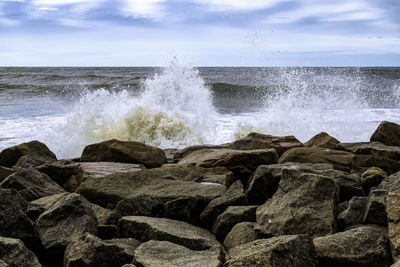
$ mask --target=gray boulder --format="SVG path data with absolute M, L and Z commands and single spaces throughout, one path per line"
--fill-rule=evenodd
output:
M 400 146 L 400 125 L 391 122 L 383 121 L 378 127 L 372 135 L 370 139 L 372 143 L 372 141 L 376 141 L 380 142 L 389 146 Z
M 227 235 L 224 241 L 224 247 L 228 250 L 229 250 L 234 247 L 251 242 L 258 239 L 263 238 L 255 231 L 256 223 L 252 222 L 242 222 L 237 224 L 236 224 Z
M 12 238 L 2 237 L 0 235 L 0 262 L 3 261 L 3 266 L 16 267 L 40 267 L 42 266 L 39 262 L 35 254 L 28 249 L 21 240 Z M 1 262 L 0 265 L 1 267 Z

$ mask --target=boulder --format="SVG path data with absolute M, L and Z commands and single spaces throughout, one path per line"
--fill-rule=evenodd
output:
M 17 267 L 40 267 L 42 266 L 39 262 L 35 254 L 28 249 L 21 240 L 12 238 L 2 237 L 0 235 L 0 263 L 2 260 L 5 265 L 2 266 Z
M 16 172 L 9 176 L 0 183 L 1 188 L 18 190 L 21 195 L 28 201 L 31 201 L 42 197 L 62 193 L 66 191 L 55 182 L 46 175 L 39 172 L 32 168 L 28 169 L 18 169 Z
M 340 205 L 344 204 L 347 206 L 338 214 L 337 219 L 338 230 L 343 230 L 348 227 L 360 224 L 362 225 L 366 207 L 368 201 L 368 197 L 356 197 L 358 196 L 354 197 L 349 201 L 345 202 Z
M 245 150 L 266 149 L 271 148 L 275 149 L 279 156 L 289 149 L 298 147 L 302 147 L 303 145 L 298 139 L 293 136 L 274 136 L 252 132 L 245 137 L 235 141 L 229 146 L 229 148 L 239 150 Z
M 369 193 L 371 188 L 379 185 L 384 178 L 387 177 L 387 173 L 381 169 L 376 167 L 371 167 L 364 172 L 361 177 L 361 181 L 364 192 L 368 194 Z
M 332 149 L 336 149 L 337 144 L 341 143 L 335 138 L 331 136 L 327 133 L 325 132 L 321 132 L 310 139 L 310 140 L 305 143 L 304 144 L 305 147 L 314 147 L 312 146 L 325 148 Z
M 390 266 L 392 262 L 390 251 L 389 242 L 387 238 L 387 229 L 382 227 L 369 225 L 367 226 L 363 226 L 327 236 L 315 238 L 313 241 L 320 266 L 341 266 L 346 267 L 355 266 L 378 267 Z
M 35 167 L 44 164 L 49 161 L 47 161 L 42 159 L 35 158 L 29 155 L 23 155 L 14 166 L 13 168 L 26 168 Z
M 229 148 L 229 145 L 231 144 L 226 144 L 224 145 L 197 145 L 191 146 L 181 149 L 177 150 L 173 152 L 173 161 L 174 163 L 178 162 L 183 159 L 183 158 L 196 151 L 204 149 L 218 149 Z
M 164 151 L 158 148 L 152 147 L 139 142 L 129 141 L 121 141 L 114 139 L 86 146 L 83 152 L 81 157 L 81 161 L 93 162 L 104 161 L 128 163 L 137 163 L 142 164 L 150 168 L 154 167 L 158 167 L 167 162 L 166 157 Z
M 368 197 L 368 199 L 363 220 L 364 223 L 368 224 L 368 223 L 381 225 L 386 227 L 387 223 L 386 210 L 386 200 L 387 192 L 384 190 L 376 189 L 372 189 Z
M 85 198 L 77 194 L 71 193 L 64 196 L 51 206 L 52 207 L 40 215 L 36 221 L 36 228 L 42 243 L 54 265 L 59 265 L 62 261 L 64 252 L 67 245 L 72 241 L 82 236 L 83 233 L 88 232 L 88 233 L 97 234 L 97 220 L 90 204 Z
M 396 192 L 390 192 L 387 197 L 386 202 L 386 208 L 388 223 L 388 233 L 391 247 L 392 257 L 395 262 L 400 260 L 400 193 Z
M 384 144 L 380 142 L 357 142 L 355 143 L 340 143 L 336 149 L 344 150 L 350 152 L 361 155 L 369 155 L 386 158 L 396 160 L 400 160 L 400 147 L 394 146 L 389 146 Z
M 45 164 L 35 167 L 38 171 L 45 174 L 58 184 L 64 187 L 68 180 L 73 176 L 77 176 L 82 175 L 82 170 L 80 164 L 69 160 L 61 160 L 59 161 Z
M 85 233 L 79 238 L 72 241 L 66 248 L 64 256 L 64 267 L 85 267 L 83 266 L 92 267 L 119 267 L 127 263 L 131 263 L 133 259 L 134 251 L 140 244 L 140 242 L 132 238 L 122 239 L 113 239 L 104 241 L 97 237 L 89 233 Z
M 69 193 L 66 192 L 62 193 L 43 197 L 35 200 L 28 203 L 27 214 L 30 219 L 35 221 L 41 214 L 47 210 L 52 207 L 52 205 L 58 201 L 64 196 Z
M 289 234 L 308 234 L 312 236 L 321 236 L 334 233 L 336 229 L 335 218 L 335 211 L 339 192 L 339 188 L 336 182 L 332 179 L 325 176 L 301 172 L 289 169 L 283 169 L 280 183 L 277 191 L 272 198 L 266 201 L 266 203 L 258 208 L 256 214 L 258 227 L 261 232 L 265 234 L 275 236 Z
M 241 222 L 256 222 L 256 210 L 258 206 L 230 206 L 221 214 L 218 217 L 214 223 L 212 231 L 220 242 L 223 242 L 227 235 L 235 225 Z
M 193 152 L 181 160 L 178 164 L 181 165 L 192 165 L 209 168 L 214 167 L 225 167 L 229 170 L 232 171 L 236 179 L 241 179 L 243 184 L 247 184 L 248 179 L 258 166 L 272 164 L 277 162 L 278 156 L 274 149 L 243 150 L 221 149 L 204 149 Z M 226 185 L 230 187 L 230 184 Z
M 266 267 L 281 266 L 302 267 L 307 266 L 311 267 L 314 266 L 318 266 L 314 251 L 314 247 L 311 238 L 307 235 L 287 235 L 265 239 L 261 239 L 242 245 L 237 246 L 229 250 L 224 267 L 255 266 L 264 266 Z
M 14 173 L 16 171 L 13 169 L 1 166 L 0 167 L 0 183 L 8 176 Z
M 107 207 L 109 204 L 114 206 L 121 200 L 144 195 L 159 199 L 164 202 L 182 198 L 191 199 L 196 199 L 199 204 L 207 203 L 213 199 L 220 196 L 226 191 L 225 186 L 217 184 L 215 185 L 203 184 L 203 178 L 208 176 L 194 168 L 188 168 L 180 166 L 167 166 L 159 168 L 150 169 L 134 172 L 113 174 L 102 178 L 89 177 L 78 187 L 77 192 L 83 195 L 90 201 L 103 207 Z
M 214 252 L 207 250 L 192 250 L 184 246 L 165 241 L 159 241 L 151 240 L 140 245 L 135 251 L 135 262 L 138 266 L 149 267 L 157 267 L 161 266 L 166 267 L 201 267 L 205 266 L 210 267 L 217 267 L 222 266 L 222 257 Z
M 246 205 L 247 203 L 246 195 L 244 193 L 244 189 L 241 181 L 237 181 L 231 185 L 223 195 L 210 201 L 200 215 L 200 220 L 203 226 L 207 228 L 211 228 L 215 220 L 217 219 L 218 215 L 222 213 L 228 206 L 237 205 Z
M 389 146 L 400 146 L 400 125 L 391 122 L 383 121 L 378 127 L 372 135 L 370 139 L 372 143 L 372 141 L 376 141 L 380 142 Z
M 11 167 L 15 165 L 22 156 L 28 155 L 34 158 L 43 162 L 48 162 L 57 161 L 56 157 L 54 153 L 50 151 L 46 145 L 38 141 L 30 141 L 32 142 L 23 143 L 19 145 L 8 148 L 0 152 L 0 166 Z
M 113 211 L 109 209 L 107 209 L 95 204 L 92 204 L 92 208 L 95 215 L 97 219 L 97 221 L 99 225 L 102 224 L 102 225 L 107 224 L 110 219 L 110 218 L 112 215 Z
M 353 170 L 358 171 L 364 171 L 369 168 L 372 167 L 378 167 L 390 174 L 400 171 L 400 161 L 398 160 L 394 160 L 389 158 L 385 158 L 380 156 L 368 155 L 355 155 L 353 161 Z
M 228 250 L 229 250 L 234 247 L 244 244 L 248 243 L 261 238 L 261 236 L 255 231 L 256 223 L 252 222 L 242 222 L 237 224 L 236 224 L 227 235 L 224 241 L 224 247 Z
M 10 190 L 0 189 L 0 236 L 8 237 L 17 238 L 29 243 L 29 241 L 33 239 L 35 235 L 34 224 L 27 216 L 27 208 L 28 204 L 22 196 L 15 190 Z

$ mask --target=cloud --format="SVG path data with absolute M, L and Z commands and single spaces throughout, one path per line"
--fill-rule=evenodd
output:
M 167 1 L 165 0 L 125 0 L 122 5 L 121 10 L 125 15 L 129 16 L 146 18 L 160 20 L 164 15 L 163 5 L 162 4 Z
M 249 11 L 263 9 L 273 6 L 278 3 L 283 1 L 277 0 L 250 0 L 252 1 L 244 0 L 226 0 L 222 1 L 218 0 L 192 0 L 192 2 L 198 3 L 207 6 L 209 10 L 214 11 Z

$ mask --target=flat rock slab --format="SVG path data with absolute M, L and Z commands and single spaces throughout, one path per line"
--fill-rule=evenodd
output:
M 304 267 L 307 266 L 311 267 L 318 266 L 314 251 L 314 247 L 311 238 L 306 235 L 287 235 L 265 239 L 260 239 L 243 245 L 237 246 L 229 250 L 224 267 L 258 266 L 272 267 L 279 266 Z
M 295 170 L 287 169 L 283 169 L 278 191 L 274 195 L 271 199 L 267 200 L 265 204 L 260 206 L 257 210 L 256 214 L 257 218 L 257 223 L 261 232 L 268 235 L 276 236 L 288 234 L 308 234 L 312 236 L 321 236 L 334 233 L 336 229 L 334 212 L 336 208 L 339 188 L 336 182 L 332 179 L 325 176 L 300 172 Z
M 116 173 L 120 173 L 140 171 L 146 168 L 143 165 L 139 164 L 124 163 L 112 162 L 82 162 L 81 161 L 80 166 L 85 174 L 86 176 L 101 177 L 102 177 Z
M 21 240 L 12 238 L 0 237 L 0 262 L 3 261 L 6 265 L 4 266 L 15 267 L 40 267 L 42 266 L 33 252 L 26 248 L 24 244 Z M 1 262 L 0 265 L 1 267 Z
M 389 242 L 387 238 L 387 229 L 383 227 L 370 225 L 366 226 L 363 226 L 331 235 L 315 238 L 313 241 L 320 266 L 339 266 L 348 267 L 352 266 L 379 267 L 390 266 L 392 263 Z
M 218 267 L 222 265 L 222 263 L 220 255 L 212 251 L 207 250 L 203 251 L 192 250 L 186 247 L 166 241 L 157 241 L 151 240 L 143 244 L 135 250 L 135 262 L 138 266 L 149 267 L 201 267 L 205 266 L 210 267 Z

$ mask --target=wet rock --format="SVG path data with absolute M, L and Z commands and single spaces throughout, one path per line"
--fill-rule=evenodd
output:
M 262 233 L 275 236 L 289 234 L 308 234 L 312 236 L 321 236 L 334 233 L 336 229 L 334 212 L 336 208 L 339 190 L 337 183 L 333 180 L 325 176 L 307 173 L 302 173 L 295 170 L 283 169 L 280 183 L 277 191 L 272 198 L 266 201 L 266 203 L 258 208 L 256 213 L 259 229 Z
M 186 247 L 166 241 L 156 241 L 152 240 L 144 243 L 135 250 L 135 262 L 138 266 L 149 267 L 157 267 L 161 266 L 170 267 L 201 267 L 205 266 L 210 267 L 218 267 L 222 265 L 221 256 L 213 251 L 207 250 L 192 250 Z
M 18 169 L 16 172 L 9 176 L 0 183 L 1 188 L 18 190 L 21 195 L 28 201 L 31 201 L 42 197 L 62 193 L 66 191 L 55 182 L 46 175 L 39 172 L 32 168 L 28 169 Z
M 86 162 L 93 162 L 104 161 L 128 163 L 137 163 L 142 164 L 150 168 L 154 167 L 158 167 L 167 162 L 164 151 L 158 148 L 152 147 L 139 142 L 129 141 L 121 141 L 114 139 L 106 141 L 100 143 L 89 145 L 85 147 L 81 157 L 81 161 Z
M 40 267 L 42 266 L 39 262 L 35 254 L 28 249 L 21 240 L 17 239 L 4 237 L 0 237 L 0 267 L 3 260 L 3 266 L 16 267 Z
M 377 267 L 390 266 L 392 262 L 390 251 L 389 242 L 387 238 L 387 229 L 382 227 L 367 225 L 369 226 L 363 226 L 342 232 L 327 236 L 315 238 L 314 240 L 315 249 L 320 266 L 341 266 L 345 267 L 349 266 L 360 266 Z
M 306 235 L 287 235 L 265 239 L 260 239 L 243 245 L 237 246 L 229 250 L 224 267 L 255 266 L 291 266 L 295 267 L 312 266 L 318 266 L 314 251 L 314 247 L 311 238 Z
M 58 201 L 64 196 L 69 193 L 66 192 L 62 193 L 43 197 L 35 200 L 28 203 L 28 205 L 27 214 L 30 219 L 35 221 L 41 214 L 47 210 L 52 207 L 52 205 Z
M 336 149 L 338 143 L 339 145 L 340 141 L 337 140 L 337 139 L 331 136 L 327 133 L 325 132 L 321 132 L 313 137 L 308 141 L 305 143 L 304 144 L 305 147 L 310 147 L 314 146 L 319 147 L 331 149 Z
M 16 171 L 13 169 L 1 166 L 0 167 L 0 183 L 8 176 L 14 173 Z
M 34 231 L 34 225 L 32 221 L 27 217 L 27 208 L 28 204 L 22 196 L 15 190 L 10 190 L 0 189 L 0 236 L 8 237 L 17 238 L 29 243 L 35 236 Z
M 370 139 L 372 143 L 372 141 L 376 141 L 380 142 L 389 146 L 400 146 L 400 125 L 391 122 L 383 121 L 378 127 L 372 135 Z
M 64 258 L 64 267 L 81 267 L 85 266 L 98 267 L 119 267 L 124 264 L 132 262 L 135 249 L 140 245 L 140 242 L 132 238 L 122 239 L 113 239 L 104 241 L 97 237 L 89 233 L 85 233 L 79 238 L 72 241 L 66 248 Z
M 338 229 L 343 230 L 348 227 L 360 224 L 362 225 L 366 207 L 368 201 L 368 197 L 354 197 L 349 201 L 341 204 L 341 205 L 346 203 L 347 204 L 345 209 L 338 214 L 337 219 Z
M 192 165 L 209 168 L 214 167 L 224 167 L 233 172 L 235 179 L 241 179 L 243 184 L 247 184 L 248 179 L 258 166 L 276 163 L 278 157 L 276 151 L 272 149 L 244 150 L 220 149 L 203 149 L 193 152 L 181 160 L 178 164 L 181 165 Z M 230 187 L 230 184 L 226 185 Z
M 83 182 L 76 191 L 83 195 L 90 201 L 103 207 L 107 207 L 109 204 L 115 205 L 121 200 L 138 196 L 149 196 L 160 200 L 164 202 L 182 198 L 195 199 L 199 202 L 208 202 L 215 198 L 221 196 L 226 190 L 224 185 L 212 185 L 202 184 L 203 174 L 195 169 L 187 168 L 179 166 L 164 167 L 127 173 L 119 173 L 100 178 L 90 177 Z
M 391 248 L 392 255 L 394 261 L 400 261 L 400 193 L 396 192 L 390 192 L 387 197 L 386 201 L 387 209 L 386 207 L 388 222 L 388 231 Z
M 97 220 L 90 204 L 85 198 L 77 194 L 71 193 L 64 196 L 60 199 L 49 209 L 40 215 L 36 221 L 36 228 L 42 243 L 48 254 L 51 255 L 51 259 L 54 265 L 58 265 L 62 260 L 65 248 L 72 241 L 78 238 L 85 232 L 96 234 L 97 232 Z
M 237 224 L 236 224 L 227 235 L 225 239 L 223 244 L 226 249 L 229 250 L 234 247 L 251 242 L 258 239 L 263 238 L 255 231 L 256 223 L 252 222 L 242 222 Z
M 274 136 L 252 132 L 245 137 L 235 141 L 229 146 L 230 149 L 243 150 L 267 149 L 271 148 L 275 149 L 279 156 L 289 149 L 298 147 L 302 147 L 303 145 L 296 137 L 292 136 Z
M 32 142 L 23 143 L 19 145 L 8 148 L 0 152 L 0 166 L 11 167 L 15 165 L 22 156 L 27 155 L 31 156 L 31 157 L 44 162 L 48 162 L 57 161 L 56 157 L 54 153 L 50 151 L 46 145 L 38 141 L 30 141 Z
M 364 172 L 361 177 L 361 182 L 364 190 L 367 194 L 369 193 L 371 188 L 379 185 L 384 178 L 387 177 L 387 173 L 381 169 L 376 167 L 371 167 Z
M 258 206 L 230 206 L 222 213 L 218 217 L 214 223 L 212 231 L 220 242 L 223 242 L 227 235 L 235 225 L 241 222 L 255 222 L 256 218 L 256 210 Z
M 211 228 L 215 220 L 217 219 L 218 215 L 222 213 L 227 207 L 235 205 L 246 205 L 247 203 L 246 195 L 244 193 L 244 189 L 241 181 L 237 181 L 231 185 L 223 195 L 210 201 L 206 208 L 202 212 L 200 215 L 200 220 L 202 224 L 207 228 Z

